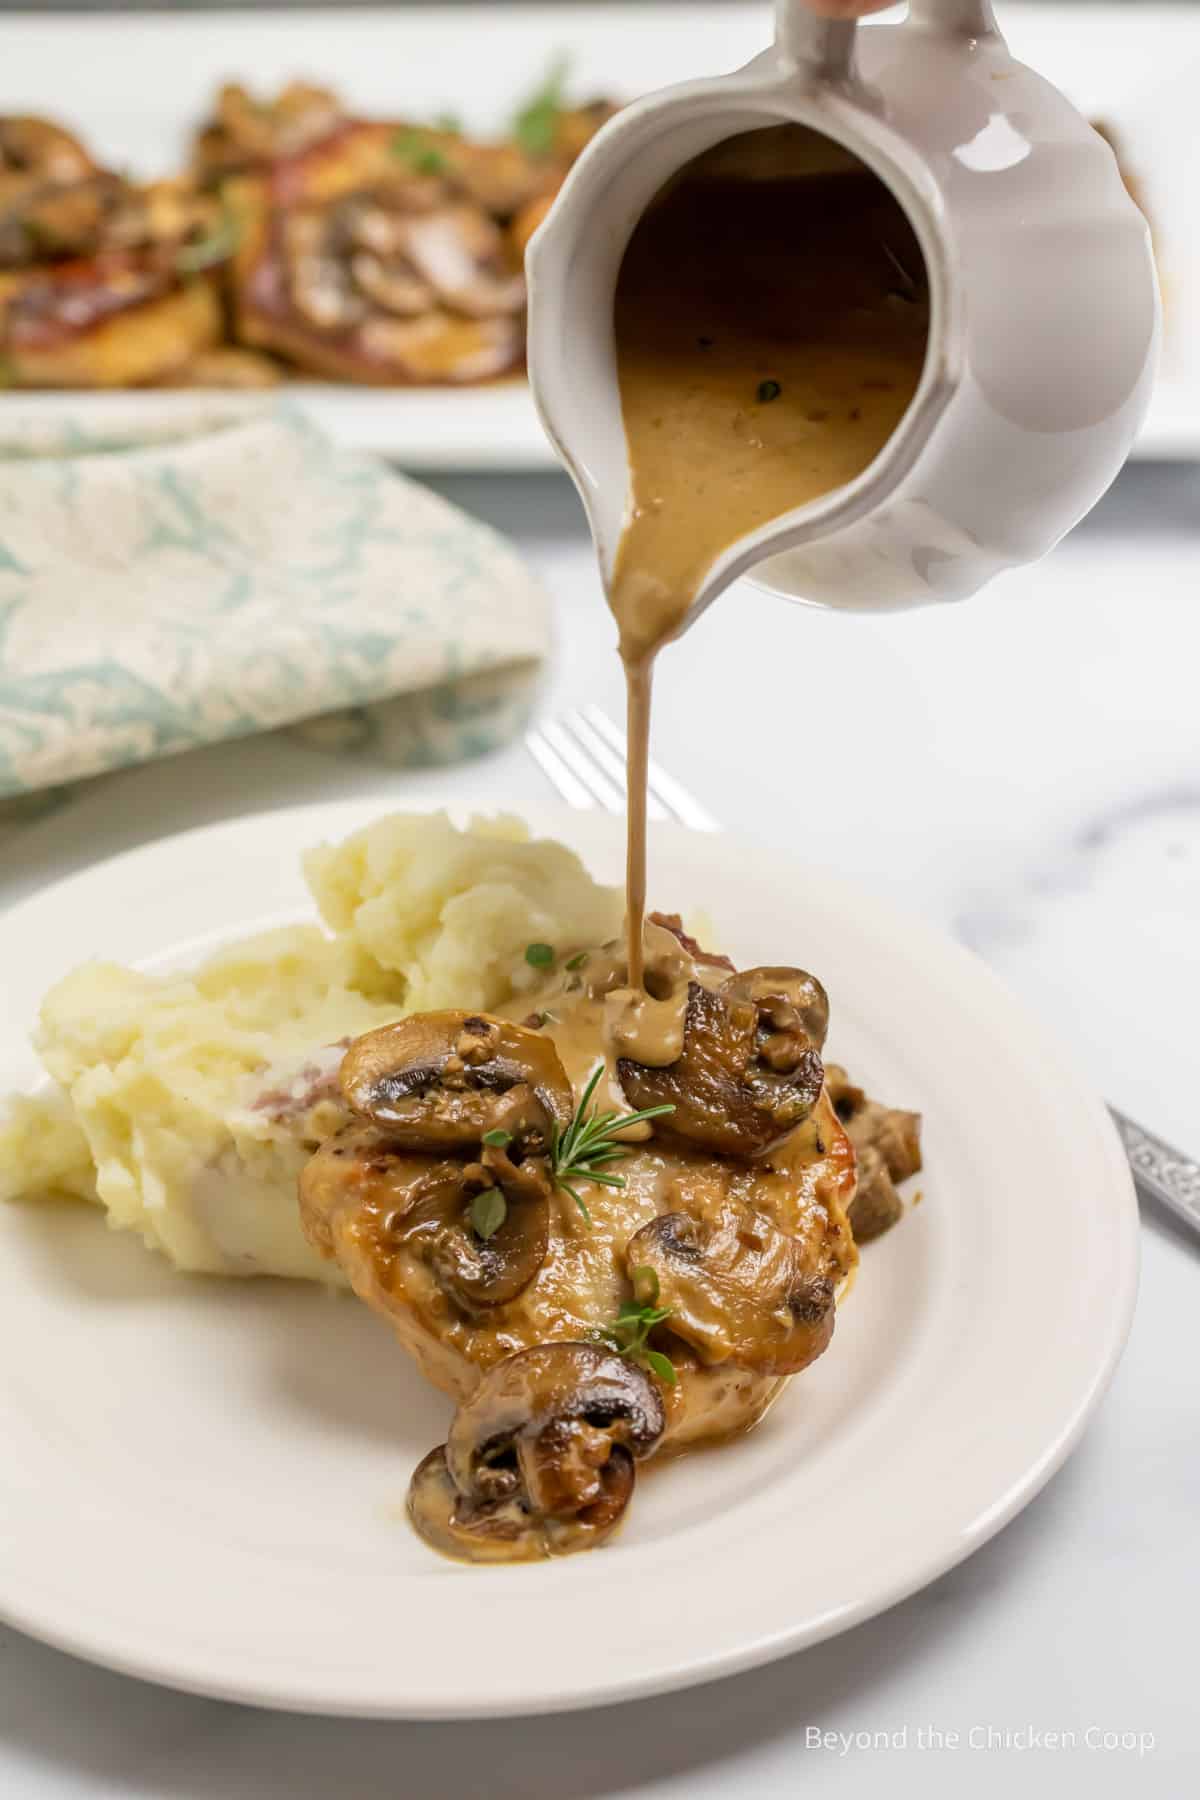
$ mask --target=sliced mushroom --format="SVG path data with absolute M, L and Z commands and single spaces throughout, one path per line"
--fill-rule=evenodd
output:
M 765 1016 L 775 1032 L 803 1033 L 810 1044 L 820 1051 L 824 1046 L 829 1024 L 829 1000 L 825 989 L 817 978 L 805 971 L 790 967 L 759 967 L 735 974 L 724 986 L 724 992 L 732 998 L 752 1000 Z
M 213 118 L 197 135 L 194 157 L 197 173 L 212 181 L 306 150 L 336 129 L 343 117 L 337 98 L 327 90 L 300 81 L 289 83 L 271 100 L 260 100 L 238 84 L 225 84 L 218 93 Z
M 473 319 L 522 313 L 526 298 L 524 276 L 508 264 L 504 239 L 496 225 L 477 207 L 461 204 L 409 220 L 405 234 L 405 253 L 419 276 L 425 280 L 449 309 Z
M 408 1511 L 417 1530 L 435 1548 L 465 1560 L 530 1560 L 588 1549 L 603 1541 L 620 1521 L 634 1489 L 635 1463 L 653 1453 L 666 1427 L 662 1399 L 653 1381 L 640 1369 L 613 1352 L 580 1341 L 543 1344 L 507 1358 L 486 1373 L 475 1393 L 458 1408 L 445 1446 L 426 1457 L 412 1477 Z
M 0 119 L 0 192 L 18 180 L 59 184 L 82 180 L 96 171 L 96 164 L 76 137 L 52 122 L 35 116 L 3 115 Z
M 549 1245 L 549 1214 L 553 1185 L 545 1159 L 531 1159 L 518 1165 L 502 1150 L 485 1146 L 482 1161 L 460 1170 L 450 1219 L 434 1236 L 429 1250 L 429 1263 L 442 1289 L 467 1313 L 506 1304 L 527 1289 L 544 1264 Z M 476 1197 L 493 1190 L 504 1199 L 504 1219 L 486 1238 L 471 1226 L 471 1206 Z
M 777 1030 L 773 1022 L 778 1010 L 769 998 L 763 1005 L 691 982 L 688 988 L 682 1055 L 666 1067 L 649 1067 L 624 1056 L 616 1064 L 623 1090 L 635 1110 L 671 1103 L 675 1111 L 655 1123 L 656 1135 L 716 1152 L 751 1159 L 763 1158 L 808 1116 L 821 1093 L 824 1072 L 819 1054 L 801 1030 Z
M 827 1347 L 834 1329 L 835 1302 L 833 1281 L 805 1267 L 803 1246 L 748 1204 L 729 1199 L 714 1217 L 699 1219 L 686 1212 L 663 1213 L 640 1230 L 626 1245 L 625 1260 L 636 1291 L 638 1269 L 651 1268 L 657 1279 L 658 1305 L 670 1309 L 669 1330 L 687 1342 L 706 1364 L 728 1362 L 772 1376 L 793 1375 L 815 1360 Z
M 552 1184 L 545 1159 L 515 1157 L 510 1150 L 486 1145 L 478 1162 L 443 1159 L 401 1151 L 379 1130 L 354 1126 L 326 1141 L 303 1169 L 300 1182 L 301 1213 L 305 1228 L 319 1246 L 328 1249 L 322 1222 L 338 1215 L 348 1197 L 372 1223 L 366 1232 L 385 1286 L 396 1254 L 403 1250 L 425 1264 L 443 1291 L 464 1314 L 472 1315 L 511 1302 L 537 1277 L 548 1252 Z M 473 1223 L 473 1202 L 490 1188 L 504 1201 L 500 1223 L 485 1237 Z
M 350 1046 L 341 1069 L 342 1092 L 353 1109 L 382 1128 L 397 1147 L 440 1152 L 477 1145 L 488 1131 L 506 1130 L 527 1155 L 543 1150 L 554 1120 L 565 1128 L 574 1113 L 574 1092 L 553 1043 L 541 1034 L 505 1020 L 459 1011 L 419 1014 L 361 1036 Z
M 429 284 L 414 275 L 409 265 L 404 260 L 388 261 L 369 251 L 361 250 L 354 254 L 350 263 L 350 273 L 357 287 L 374 303 L 392 314 L 403 317 L 414 317 L 426 312 L 436 303 L 436 296 Z

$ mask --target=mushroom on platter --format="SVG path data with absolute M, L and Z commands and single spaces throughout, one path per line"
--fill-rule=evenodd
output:
M 198 131 L 193 150 L 193 168 L 198 179 L 215 184 L 225 177 L 268 166 L 274 161 L 303 152 L 336 132 L 346 117 L 336 96 L 325 88 L 296 80 L 268 100 L 252 94 L 239 83 L 226 83 L 218 90 L 211 119 Z
M 230 224 L 217 200 L 178 180 L 137 185 L 118 175 L 96 169 L 88 162 L 76 179 L 31 181 L 0 166 L 0 347 L 6 380 L 15 386 L 108 388 L 158 382 L 215 346 L 223 327 L 216 272 L 234 250 Z M 61 147 L 49 154 L 50 166 L 66 169 L 71 156 Z M 38 121 L 0 121 L 0 147 L 9 128 Z
M 380 125 L 351 122 L 326 141 L 271 166 L 261 178 L 248 177 L 228 184 L 244 228 L 233 279 L 234 321 L 240 340 L 278 353 L 319 374 L 367 383 L 458 383 L 488 380 L 519 366 L 524 350 L 525 285 L 518 258 L 500 224 L 464 192 L 430 133 L 408 134 Z M 417 155 L 400 154 L 411 137 L 417 140 Z

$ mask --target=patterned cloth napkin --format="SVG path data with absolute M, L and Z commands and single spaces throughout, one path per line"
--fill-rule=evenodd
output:
M 184 402 L 148 424 L 137 406 L 113 408 L 100 428 L 13 408 L 0 429 L 0 801 L 15 798 L 220 739 L 301 722 L 306 741 L 338 750 L 365 750 L 398 765 L 425 766 L 489 749 L 520 728 L 548 642 L 546 599 L 514 551 L 494 532 L 374 459 L 337 450 L 297 409 L 272 403 Z

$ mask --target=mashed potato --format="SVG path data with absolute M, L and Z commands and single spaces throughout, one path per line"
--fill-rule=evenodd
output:
M 311 851 L 304 867 L 325 924 L 285 928 L 233 945 L 188 975 L 149 975 L 108 963 L 87 964 L 60 981 L 44 1001 L 35 1042 L 56 1089 L 14 1101 L 0 1127 L 0 1199 L 63 1192 L 100 1202 L 115 1227 L 131 1229 L 184 1270 L 341 1279 L 308 1245 L 298 1223 L 295 1180 L 311 1149 L 344 1122 L 335 1076 L 346 1040 L 389 1019 L 432 1007 L 496 1007 L 540 978 L 524 961 L 524 946 L 536 940 L 565 948 L 602 941 L 620 929 L 619 894 L 592 881 L 574 854 L 554 842 L 533 842 L 515 819 L 477 820 L 461 831 L 443 815 L 394 815 L 337 845 Z

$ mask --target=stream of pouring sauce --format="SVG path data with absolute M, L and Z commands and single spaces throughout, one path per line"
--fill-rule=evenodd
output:
M 723 550 L 767 521 L 848 483 L 873 461 L 899 423 L 918 386 L 928 335 L 928 294 L 922 255 L 906 215 L 884 184 L 846 151 L 803 126 L 781 126 L 738 135 L 695 160 L 661 189 L 632 236 L 619 273 L 614 314 L 619 382 L 632 479 L 632 509 L 619 546 L 609 591 L 627 683 L 627 944 L 629 988 L 643 988 L 646 875 L 646 781 L 653 669 L 657 652 L 681 629 L 708 570 Z

